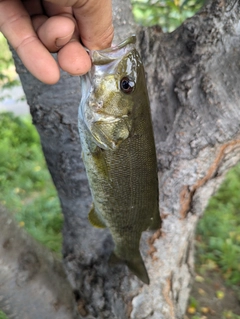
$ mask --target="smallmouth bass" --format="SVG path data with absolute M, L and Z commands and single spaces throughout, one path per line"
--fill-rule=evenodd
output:
M 161 223 L 158 205 L 158 186 L 156 154 L 154 140 L 149 102 L 143 66 L 139 54 L 135 48 L 136 36 L 132 36 L 117 46 L 105 50 L 89 52 L 92 60 L 92 68 L 90 72 L 82 77 L 82 98 L 79 108 L 79 130 L 82 149 L 82 157 L 85 166 L 93 200 L 93 206 L 89 214 L 89 220 L 95 227 L 107 227 L 110 231 L 115 244 L 114 255 L 125 262 L 131 271 L 144 283 L 149 284 L 149 278 L 139 250 L 139 243 L 142 232 L 148 229 L 158 229 Z

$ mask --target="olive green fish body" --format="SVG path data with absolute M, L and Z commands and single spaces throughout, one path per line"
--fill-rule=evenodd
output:
M 85 80 L 85 90 L 91 81 L 91 90 L 80 105 L 80 112 L 79 129 L 83 152 L 83 160 L 85 165 L 93 199 L 93 208 L 88 217 L 93 224 L 101 227 L 108 227 L 112 235 L 115 245 L 114 253 L 119 259 L 124 260 L 131 270 L 145 283 L 149 282 L 147 273 L 139 251 L 139 242 L 142 232 L 150 228 L 155 229 L 160 226 L 160 220 L 158 208 L 158 188 L 156 155 L 148 97 L 144 74 L 144 70 L 138 53 L 129 40 L 129 41 L 122 49 L 121 45 L 114 51 L 96 51 L 102 56 L 92 57 L 93 61 L 96 65 L 89 78 Z M 129 90 L 129 81 L 131 81 Z

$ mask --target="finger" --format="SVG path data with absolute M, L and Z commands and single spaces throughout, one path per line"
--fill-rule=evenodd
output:
M 30 18 L 27 12 L 19 0 L 10 0 L 6 1 L 0 1 L 0 30 L 5 36 L 13 47 L 28 70 L 38 79 L 48 84 L 52 84 L 57 82 L 60 76 L 58 65 L 48 51 L 39 40 L 32 26 Z
M 97 50 L 106 48 L 111 46 L 113 35 L 112 12 L 111 0 L 97 0 L 81 1 L 79 0 L 74 8 L 74 13 L 79 29 L 80 36 L 82 41 L 86 47 L 92 50 Z
M 45 11 L 48 16 L 61 15 L 63 15 L 67 14 L 72 15 L 72 7 L 68 6 L 68 7 L 60 5 L 60 1 L 56 1 L 56 3 L 52 3 L 47 1 L 43 1 L 43 6 Z
M 58 53 L 58 62 L 60 67 L 65 71 L 73 75 L 82 75 L 86 73 L 90 70 L 91 66 L 91 60 L 89 56 L 86 51 L 79 42 L 73 39 L 73 40 L 64 46 Z
M 80 43 L 79 38 L 79 34 L 77 30 L 75 30 L 71 38 L 70 43 L 66 44 L 62 42 L 67 40 L 62 38 L 60 44 L 65 44 L 65 46 L 59 51 L 58 56 L 58 62 L 60 67 L 65 71 L 73 75 L 81 75 L 86 73 L 90 70 L 91 66 L 91 61 L 88 55 L 85 50 Z M 76 22 L 72 15 L 72 7 L 63 7 L 58 4 L 54 4 L 49 2 L 44 2 L 45 12 L 50 16 L 54 15 L 58 15 L 72 17 L 75 24 Z
M 96 49 L 98 50 L 110 47 L 113 37 L 112 11 L 111 0 L 47 0 L 52 3 L 57 3 L 62 6 L 73 6 L 73 12 L 77 22 L 81 39 L 85 46 L 91 50 Z
M 23 5 L 24 7 L 28 13 L 30 17 L 34 15 L 37 15 L 44 14 L 43 8 L 40 0 L 22 0 Z
M 35 15 L 31 18 L 33 27 L 36 33 L 37 33 L 39 29 L 48 19 L 48 17 L 47 16 L 42 14 L 43 15 Z
M 72 19 L 64 16 L 55 16 L 48 18 L 44 21 L 44 19 L 37 16 L 32 19 L 34 27 L 37 27 L 36 31 L 39 37 L 42 42 L 50 52 L 56 52 L 63 46 L 70 41 L 74 32 L 75 28 L 75 24 Z

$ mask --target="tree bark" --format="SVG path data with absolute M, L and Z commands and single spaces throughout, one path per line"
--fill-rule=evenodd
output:
M 16 222 L 4 208 L 0 206 L 0 223 L 1 227 L 0 238 L 0 307 L 10 318 L 19 319 L 47 318 L 45 319 L 62 319 L 77 318 L 77 312 L 74 306 L 73 298 L 73 294 L 64 272 L 61 262 L 56 259 L 53 254 L 49 252 L 38 243 L 37 243 L 16 224 Z
M 15 55 L 17 68 L 31 109 L 33 120 L 41 137 L 42 146 L 51 175 L 58 191 L 64 215 L 63 244 L 63 255 L 64 265 L 78 304 L 79 318 L 98 318 L 167 319 L 182 318 L 185 312 L 194 272 L 194 234 L 197 221 L 202 215 L 210 197 L 216 190 L 222 181 L 226 172 L 240 160 L 240 119 L 239 102 L 240 66 L 239 62 L 240 42 L 240 30 L 239 25 L 240 11 L 238 2 L 230 11 L 225 0 L 215 0 L 209 2 L 197 15 L 187 20 L 173 33 L 163 34 L 158 27 L 137 29 L 138 47 L 144 62 L 149 91 L 157 150 L 159 178 L 160 211 L 163 222 L 162 229 L 154 233 L 146 232 L 142 235 L 141 248 L 151 281 L 150 286 L 143 285 L 124 265 L 109 266 L 108 259 L 114 245 L 108 231 L 95 229 L 89 225 L 87 216 L 91 201 L 87 180 L 81 158 L 81 152 L 77 127 L 77 116 L 80 97 L 80 88 L 79 79 L 62 73 L 61 80 L 54 86 L 44 85 L 31 76 Z M 117 39 L 123 38 L 136 30 L 131 18 L 128 0 L 114 2 Z

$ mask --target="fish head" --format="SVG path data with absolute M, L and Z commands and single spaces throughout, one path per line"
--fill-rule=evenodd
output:
M 142 63 L 139 55 L 135 47 L 135 37 L 132 36 L 119 45 L 109 49 L 98 51 L 90 51 L 90 55 L 93 63 L 91 71 L 82 78 L 82 99 L 80 105 L 80 118 L 91 134 L 97 145 L 102 148 L 108 150 L 115 150 L 122 142 L 128 138 L 132 129 L 134 116 L 133 112 L 138 92 L 141 88 L 138 84 L 142 68 Z

